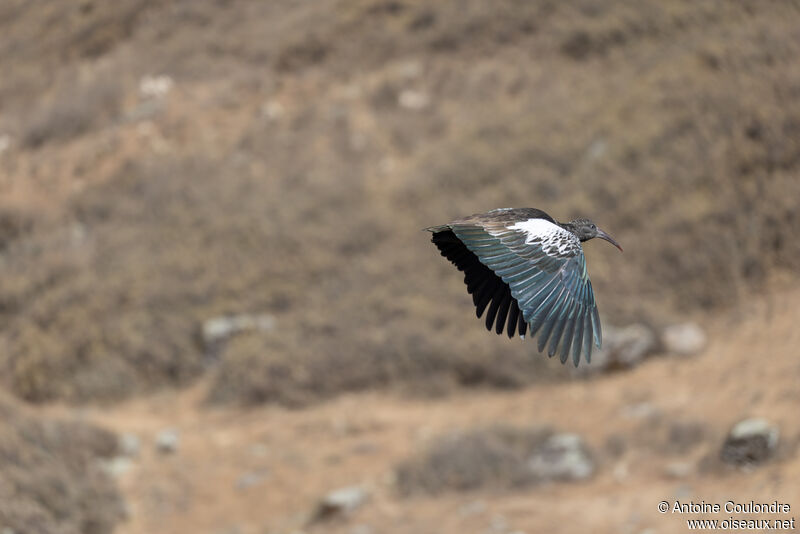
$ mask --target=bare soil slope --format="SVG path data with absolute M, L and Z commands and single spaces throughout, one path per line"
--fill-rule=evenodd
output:
M 0 127 L 8 146 L 0 155 L 0 330 L 2 381 L 27 401 L 115 399 L 169 385 L 186 385 L 220 360 L 222 367 L 211 397 L 218 401 L 306 403 L 350 390 L 404 383 L 425 391 L 446 391 L 451 383 L 516 388 L 547 374 L 529 358 L 530 346 L 488 337 L 470 313 L 460 278 L 439 256 L 419 228 L 497 206 L 539 206 L 557 217 L 590 216 L 618 237 L 628 251 L 624 256 L 601 244 L 588 245 L 589 266 L 605 320 L 645 319 L 659 325 L 676 314 L 736 305 L 745 291 L 798 264 L 800 129 L 798 11 L 793 2 L 483 2 L 324 1 L 320 2 L 180 2 L 128 0 L 122 3 L 6 2 L 0 12 L 4 74 L 0 83 Z M 203 321 L 220 314 L 271 313 L 279 328 L 210 355 L 197 336 Z
M 112 454 L 113 437 L 76 425 L 50 425 L 39 416 L 84 416 L 105 427 L 142 436 L 142 451 L 119 480 L 129 516 L 122 533 L 455 532 L 684 531 L 683 517 L 656 514 L 658 500 L 780 500 L 797 509 L 798 303 L 800 163 L 800 6 L 796 1 L 596 1 L 244 0 L 5 0 L 0 8 L 0 387 L 17 400 L 0 403 L 0 491 L 7 492 L 0 524 L 20 534 L 31 514 L 48 530 L 108 532 L 119 519 L 117 494 L 98 468 L 98 456 Z M 559 219 L 588 215 L 620 239 L 625 255 L 600 242 L 586 245 L 588 263 L 605 325 L 641 321 L 656 326 L 691 318 L 708 327 L 713 343 L 698 359 L 655 359 L 631 372 L 573 381 L 562 366 L 534 355 L 533 344 L 489 335 L 474 317 L 460 276 L 441 258 L 420 228 L 500 206 L 538 206 Z M 482 488 L 472 493 L 404 494 L 395 482 L 395 468 L 452 431 L 492 432 L 499 424 L 528 429 L 541 424 L 582 435 L 597 456 L 598 473 L 585 484 Z M 778 456 L 761 468 L 742 472 L 721 466 L 718 450 L 730 425 L 748 415 L 767 417 L 782 428 Z M 326 491 L 349 484 L 366 484 L 371 499 L 346 520 L 307 525 L 317 499 Z M 203 324 L 211 317 L 264 314 L 272 326 L 213 344 L 203 341 Z M 156 432 L 174 425 L 181 434 L 177 453 L 164 456 L 152 447 Z
M 771 300 L 758 298 L 743 315 L 720 317 L 710 325 L 715 341 L 701 357 L 655 359 L 630 372 L 513 392 L 462 393 L 434 401 L 409 400 L 381 393 L 347 395 L 316 407 L 299 410 L 271 407 L 240 410 L 207 407 L 202 403 L 203 385 L 180 394 L 163 394 L 125 403 L 113 409 L 91 409 L 89 418 L 120 432 L 134 432 L 143 437 L 142 457 L 120 483 L 132 512 L 130 520 L 118 529 L 118 534 L 205 532 L 269 533 L 288 532 L 464 533 L 507 532 L 686 532 L 686 518 L 797 518 L 800 503 L 798 443 L 800 428 L 796 415 L 800 394 L 797 390 L 800 294 L 797 290 L 778 294 Z M 581 435 L 597 456 L 596 476 L 583 483 L 557 483 L 518 489 L 493 489 L 404 497 L 395 484 L 395 467 L 442 434 L 492 426 L 499 422 L 524 428 L 541 425 Z M 776 457 L 760 468 L 742 470 L 723 465 L 718 456 L 728 428 L 743 417 L 763 417 L 780 426 L 780 444 Z M 737 514 L 659 514 L 656 507 L 661 500 L 710 503 L 778 501 L 791 504 L 792 514 L 757 516 Z M 364 485 L 372 497 L 351 516 L 326 523 L 307 525 L 319 498 L 330 490 L 349 485 Z M 178 454 L 159 455 L 152 444 L 158 430 L 174 426 L 182 438 Z M 671 476 L 670 463 L 688 464 L 685 478 Z

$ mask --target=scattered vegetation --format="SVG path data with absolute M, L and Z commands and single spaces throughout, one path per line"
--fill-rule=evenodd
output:
M 397 487 L 402 494 L 426 493 L 434 494 L 446 491 L 466 491 L 490 487 L 507 489 L 531 484 L 538 481 L 531 470 L 526 467 L 531 455 L 553 434 L 548 428 L 518 428 L 498 425 L 439 437 L 422 453 L 406 461 L 397 467 Z
M 39 420 L 29 414 L 15 402 L 0 396 L 0 472 L 4 473 L 0 487 L 0 522 L 7 531 L 31 534 L 111 534 L 115 526 L 123 517 L 123 504 L 114 484 L 100 469 L 99 459 L 109 457 L 115 453 L 117 445 L 116 437 L 108 432 L 76 421 Z
M 680 312 L 729 306 L 779 272 L 791 272 L 800 260 L 800 221 L 793 202 L 800 194 L 800 72 L 795 31 L 798 13 L 791 5 L 660 3 L 467 2 L 317 2 L 313 10 L 293 4 L 200 1 L 180 5 L 131 1 L 124 4 L 148 17 L 148 24 L 112 24 L 113 35 L 56 64 L 53 48 L 40 49 L 58 78 L 77 90 L 30 91 L 24 65 L 13 65 L 0 83 L 0 110 L 13 117 L 12 103 L 26 101 L 35 112 L 19 119 L 22 138 L 15 165 L 4 164 L 1 172 L 20 182 L 33 173 L 42 192 L 58 179 L 78 182 L 46 222 L 2 222 L 0 276 L 0 367 L 6 387 L 29 401 L 119 398 L 152 388 L 185 384 L 213 367 L 212 401 L 304 403 L 342 391 L 395 385 L 428 393 L 457 384 L 512 388 L 562 375 L 563 369 L 536 355 L 532 344 L 490 336 L 473 316 L 460 276 L 441 259 L 420 228 L 495 206 L 537 206 L 562 219 L 581 214 L 595 219 L 626 247 L 624 256 L 593 242 L 587 246 L 591 275 L 605 320 L 638 319 L 657 324 Z M 199 341 L 200 324 L 211 316 L 270 313 L 279 325 L 273 332 L 233 338 L 214 360 Z M 141 76 L 166 72 L 175 82 L 174 94 L 143 119 L 123 114 Z M 78 75 L 89 60 L 96 75 L 104 64 L 123 65 L 124 77 Z M 100 4 L 80 15 L 102 21 Z
M 35 215 L 25 210 L 16 206 L 6 205 L 0 205 L 0 252 L 11 244 L 10 243 L 31 231 L 35 222 Z
M 22 136 L 22 142 L 25 147 L 34 149 L 50 141 L 66 141 L 88 132 L 94 127 L 107 123 L 118 116 L 121 108 L 123 93 L 118 79 L 99 76 L 91 81 L 64 83 L 63 87 L 53 95 L 51 101 L 42 104 L 39 110 L 33 112 Z

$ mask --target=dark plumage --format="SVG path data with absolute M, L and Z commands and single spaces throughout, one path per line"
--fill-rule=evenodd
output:
M 513 337 L 516 332 L 523 337 L 529 330 L 532 337 L 538 335 L 538 348 L 541 353 L 547 346 L 549 356 L 558 354 L 564 363 L 571 353 L 573 361 L 577 367 L 581 354 L 590 362 L 593 342 L 599 348 L 602 342 L 601 327 L 591 284 L 587 272 L 581 243 L 596 237 L 607 240 L 621 250 L 617 242 L 588 219 L 578 219 L 565 223 L 560 223 L 541 210 L 530 208 L 502 208 L 426 229 L 432 233 L 432 241 L 444 256 L 464 273 L 464 280 L 471 295 L 479 318 L 486 312 L 485 324 L 488 330 Z

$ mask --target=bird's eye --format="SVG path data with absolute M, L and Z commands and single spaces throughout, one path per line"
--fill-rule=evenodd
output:
M 595 224 L 591 224 L 590 227 L 592 230 L 596 230 L 596 226 Z

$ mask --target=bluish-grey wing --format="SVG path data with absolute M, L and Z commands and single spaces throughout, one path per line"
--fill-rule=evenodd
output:
M 587 362 L 591 360 L 592 342 L 599 348 L 602 342 L 601 330 L 597 308 L 583 253 L 579 245 L 558 255 L 550 255 L 537 242 L 531 242 L 526 233 L 506 228 L 487 228 L 471 225 L 453 225 L 453 232 L 481 262 L 488 267 L 508 285 L 525 321 L 529 325 L 531 337 L 538 335 L 538 348 L 541 353 L 546 347 L 549 357 L 558 354 L 564 363 L 571 353 L 573 361 L 577 367 L 582 353 Z

